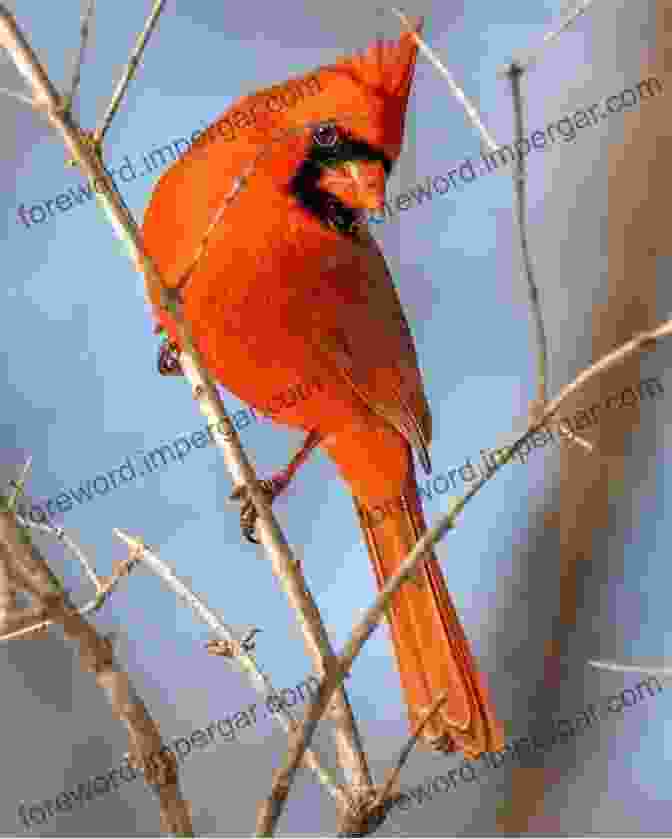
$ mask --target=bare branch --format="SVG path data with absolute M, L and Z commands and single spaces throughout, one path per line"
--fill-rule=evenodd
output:
M 100 634 L 75 610 L 70 608 L 62 591 L 58 591 L 49 580 L 45 582 L 43 569 L 49 566 L 35 546 L 28 545 L 22 538 L 14 515 L 7 512 L 0 512 L 0 538 L 11 554 L 16 567 L 22 568 L 50 619 L 61 625 L 66 638 L 79 644 L 81 669 L 93 674 L 98 685 L 105 693 L 114 715 L 123 721 L 128 731 L 131 755 L 134 762 L 144 767 L 146 784 L 159 796 L 162 828 L 165 832 L 185 836 L 193 836 L 188 803 L 181 797 L 175 756 L 164 749 L 159 729 L 136 692 L 130 679 L 115 660 L 111 642 Z
M 576 434 L 570 429 L 566 429 L 566 435 L 565 439 L 566 439 L 581 446 L 589 452 L 593 452 L 594 448 L 593 444 Z
M 172 570 L 159 556 L 141 541 L 130 536 L 119 529 L 115 529 L 115 533 L 129 548 L 132 557 L 143 560 L 153 572 L 163 580 L 178 598 L 184 601 L 192 610 L 226 645 L 227 653 L 232 656 L 247 674 L 256 690 L 265 697 L 277 696 L 277 692 L 269 679 L 258 666 L 255 659 L 243 642 L 238 640 L 233 630 L 208 607 L 201 596 L 195 594 Z M 352 807 L 352 802 L 335 780 L 331 771 L 322 767 L 320 760 L 315 752 L 306 750 L 306 764 L 315 771 L 320 781 L 341 807 L 348 809 Z M 280 711 L 272 712 L 289 735 L 296 729 L 298 722 L 284 706 L 280 706 Z
M 29 456 L 25 464 L 21 475 L 18 481 L 9 481 L 13 487 L 13 490 L 8 501 L 8 505 L 7 509 L 10 511 L 14 510 L 18 499 L 24 493 L 25 485 L 32 463 L 32 456 Z
M 566 14 L 560 24 L 554 29 L 545 34 L 542 41 L 542 45 L 534 50 L 529 50 L 525 53 L 521 53 L 516 62 L 521 72 L 525 72 L 536 65 L 545 49 L 561 34 L 574 23 L 575 20 L 585 12 L 594 0 L 579 0 L 577 7 Z M 501 72 L 502 75 L 506 75 L 509 69 L 505 68 Z
M 33 108 L 37 107 L 35 101 L 21 93 L 4 88 L 0 88 L 0 94 L 4 94 Z
M 8 615 L 6 623 L 2 626 L 2 630 L 5 634 L 0 637 L 0 641 L 10 640 L 15 637 L 24 640 L 30 640 L 38 637 L 42 637 L 47 633 L 48 625 L 53 624 L 53 621 L 46 621 L 42 620 L 44 616 L 44 610 L 42 606 L 38 605 L 20 609 Z
M 132 52 L 124 72 L 114 92 L 112 99 L 104 116 L 93 134 L 93 143 L 99 147 L 119 107 L 129 85 L 140 63 L 143 52 L 167 0 L 155 0 L 153 8 Z
M 536 329 L 537 347 L 537 397 L 532 401 L 529 422 L 535 421 L 536 417 L 546 404 L 548 396 L 548 346 L 540 300 L 539 290 L 534 278 L 533 264 L 530 252 L 527 225 L 526 166 L 524 154 L 518 153 L 513 171 L 514 193 L 514 215 L 518 231 L 523 269 L 527 281 L 530 311 Z M 514 112 L 515 134 L 515 147 L 519 149 L 524 137 L 523 101 L 521 87 L 522 69 L 513 61 L 508 68 L 508 77 L 511 87 Z M 566 438 L 592 452 L 593 448 L 592 444 L 570 430 Z
M 407 18 L 404 14 L 395 8 L 390 10 L 398 17 L 411 33 L 420 50 L 447 81 L 455 98 L 462 104 L 470 121 L 480 134 L 484 144 L 491 151 L 496 151 L 499 146 L 488 132 L 481 120 L 477 109 L 469 100 L 463 91 L 458 85 L 451 74 L 417 33 L 413 31 Z
M 80 33 L 80 44 L 73 64 L 72 79 L 69 92 L 66 97 L 67 107 L 72 110 L 81 79 L 81 69 L 82 67 L 90 30 L 90 24 L 93 15 L 95 0 L 88 0 L 88 5 L 81 18 Z
M 15 622 L 18 615 L 21 611 L 16 600 L 16 583 L 11 568 L 11 556 L 4 546 L 0 544 L 0 631 L 6 631 Z
M 48 565 L 28 539 L 25 533 L 20 530 L 15 514 L 0 509 L 0 540 L 4 541 L 11 556 L 10 574 L 14 579 L 17 586 L 22 586 L 33 596 L 39 599 L 44 599 L 55 593 L 61 594 L 64 588 L 57 576 L 52 573 Z
M 570 383 L 563 388 L 555 398 L 548 405 L 544 412 L 544 420 L 556 413 L 559 406 L 567 397 L 581 388 L 591 378 L 622 362 L 630 356 L 641 350 L 647 351 L 653 349 L 658 340 L 672 335 L 672 319 L 664 322 L 656 328 L 640 333 L 624 344 L 607 354 L 584 370 Z
M 570 396 L 581 388 L 593 377 L 622 362 L 639 350 L 651 350 L 659 339 L 672 336 L 672 320 L 668 320 L 655 329 L 641 333 L 603 357 L 580 373 L 575 379 L 560 390 L 559 394 L 539 411 L 536 421 L 530 424 L 527 431 L 504 453 L 496 458 L 494 466 L 487 476 L 481 478 L 471 486 L 468 492 L 455 503 L 451 511 L 444 518 L 455 517 L 480 490 L 516 453 L 531 435 L 542 429 L 548 419 L 556 414 L 561 404 Z
M 83 567 L 86 574 L 95 587 L 99 595 L 103 588 L 99 578 L 92 564 L 82 549 L 66 532 L 62 527 L 56 527 L 44 522 L 35 522 L 17 515 L 18 519 L 23 526 L 29 528 L 33 528 L 53 536 L 63 543 L 68 550 L 70 550 Z
M 83 606 L 77 609 L 77 613 L 82 617 L 101 608 L 107 598 L 114 590 L 122 578 L 129 575 L 134 566 L 134 560 L 126 559 L 118 563 L 111 576 L 103 583 L 97 578 L 97 592 L 95 598 Z M 0 642 L 13 640 L 22 637 L 30 637 L 34 634 L 46 631 L 49 626 L 53 625 L 54 621 L 50 619 L 35 621 L 38 615 L 27 610 L 20 613 L 20 621 L 13 620 L 11 630 L 0 636 Z M 46 530 L 53 534 L 57 534 L 59 538 L 65 541 L 67 539 L 76 550 L 80 550 L 73 541 L 69 540 L 62 529 L 53 529 L 45 525 L 31 522 L 27 525 L 23 518 L 17 515 L 17 521 L 25 526 L 31 526 Z
M 405 763 L 408 759 L 419 738 L 426 724 L 448 698 L 450 694 L 446 690 L 438 695 L 435 701 L 427 711 L 417 728 L 415 732 L 401 751 L 395 766 L 391 770 L 386 781 L 376 799 L 372 809 L 379 807 L 384 804 Z
M 24 77 L 33 91 L 33 98 L 29 100 L 32 107 L 38 109 L 44 109 L 49 102 L 53 110 L 57 110 L 62 107 L 60 99 L 55 89 L 44 72 L 32 49 L 18 28 L 13 17 L 1 2 L 0 4 L 0 46 L 8 51 L 17 69 Z
M 672 667 L 658 667 L 642 666 L 634 664 L 630 665 L 622 664 L 615 662 L 610 662 L 593 660 L 589 660 L 588 664 L 597 669 L 601 669 L 616 672 L 636 672 L 645 673 L 649 675 L 658 676 L 664 678 L 668 678 L 672 677 Z
M 536 325 L 538 382 L 537 399 L 544 404 L 547 399 L 548 377 L 548 349 L 537 285 L 535 281 L 527 231 L 526 168 L 524 155 L 520 152 L 516 157 L 513 176 L 515 205 L 514 214 L 518 229 L 523 268 L 527 281 L 531 314 Z M 516 148 L 520 148 L 524 133 L 523 105 L 521 87 L 521 72 L 516 64 L 511 64 L 509 76 L 513 101 L 516 142 Z

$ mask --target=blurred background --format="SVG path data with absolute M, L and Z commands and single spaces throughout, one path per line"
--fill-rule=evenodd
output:
M 589 657 L 657 662 L 670 655 L 666 596 L 671 580 L 663 502 L 669 455 L 670 344 L 663 344 L 604 383 L 604 396 L 648 376 L 660 376 L 665 395 L 613 413 L 584 437 L 601 443 L 593 454 L 549 445 L 503 470 L 466 509 L 458 527 L 437 548 L 448 583 L 510 739 L 634 685 L 641 677 L 593 671 Z M 127 459 L 205 427 L 184 379 L 160 378 L 144 286 L 93 200 L 25 226 L 18 214 L 83 183 L 45 120 L 18 102 L 0 95 L 2 288 L 0 295 L 0 479 L 4 489 L 32 455 L 29 493 L 37 504 L 119 467 Z M 433 472 L 445 474 L 521 431 L 536 386 L 534 345 L 514 223 L 510 166 L 370 228 L 383 246 L 414 334 L 434 421 Z M 650 184 L 666 184 L 666 99 L 661 95 L 528 156 L 529 235 L 550 346 L 550 393 L 554 393 L 594 359 L 672 313 L 663 198 L 652 204 Z M 399 21 L 372 3 L 197 4 L 171 0 L 106 141 L 106 163 L 116 168 L 211 122 L 243 94 L 332 62 L 379 37 L 397 37 Z M 257 659 L 278 688 L 295 686 L 312 670 L 294 619 L 261 549 L 241 541 L 237 508 L 225 504 L 232 487 L 220 455 L 211 445 L 55 517 L 105 572 L 127 552 L 111 531 L 116 526 L 147 541 L 228 623 L 241 630 L 258 625 Z M 378 833 L 384 836 L 514 833 L 643 834 L 669 830 L 671 810 L 664 763 L 670 698 L 666 691 L 556 747 L 526 771 L 507 767 L 403 812 L 396 808 Z M 37 804 L 117 766 L 128 746 L 125 732 L 60 631 L 43 639 L 0 644 L 1 834 L 25 833 L 17 807 Z M 101 631 L 118 633 L 117 653 L 167 740 L 261 701 L 244 677 L 203 648 L 210 635 L 151 573 L 140 569 L 124 582 L 94 621 Z M 595 1 L 523 79 L 527 133 L 637 84 L 656 57 L 656 2 Z M 275 508 L 338 649 L 375 594 L 374 581 L 349 495 L 326 457 L 317 453 Z M 497 143 L 514 137 L 512 95 L 496 71 L 518 51 L 537 47 L 570 6 L 553 0 L 501 4 L 409 0 L 405 12 L 426 15 L 425 37 L 479 108 Z M 180 774 L 197 835 L 247 835 L 287 741 L 265 712 L 256 725 L 187 758 Z M 434 68 L 419 55 L 402 156 L 388 187 L 390 197 L 480 153 L 480 139 Z M 367 644 L 346 685 L 378 780 L 407 739 L 407 723 L 386 625 Z M 88 129 L 101 117 L 151 3 L 98 3 L 82 79 L 78 115 Z M 34 835 L 145 835 L 159 832 L 157 803 L 139 780 L 29 829 Z M 79 41 L 80 2 L 7 2 L 56 84 L 65 85 Z M 330 833 L 335 823 L 332 802 L 305 770 L 294 787 L 279 829 L 285 835 Z M 265 421 L 241 429 L 242 443 L 263 477 L 285 464 L 300 438 Z M 459 766 L 462 759 L 415 751 L 402 776 L 402 789 Z M 35 537 L 80 603 L 85 599 L 76 564 L 57 542 Z M 159 169 L 120 186 L 129 206 L 140 220 Z M 23 82 L 3 53 L 0 86 L 21 91 Z M 434 494 L 424 504 L 429 522 L 448 507 L 448 494 Z M 315 741 L 332 766 L 333 744 L 326 724 Z M 230 411 L 246 407 L 225 395 Z

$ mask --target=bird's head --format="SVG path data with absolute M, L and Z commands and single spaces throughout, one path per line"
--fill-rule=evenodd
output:
M 396 42 L 375 41 L 364 53 L 342 59 L 332 65 L 322 67 L 312 75 L 320 83 L 320 92 L 281 114 L 286 128 L 304 126 L 302 158 L 290 182 L 290 190 L 301 203 L 325 222 L 347 233 L 353 225 L 363 220 L 363 210 L 380 210 L 384 204 L 386 181 L 401 151 L 406 113 L 417 53 L 417 44 L 411 31 L 405 31 Z M 413 32 L 420 32 L 422 19 L 413 24 Z
M 364 51 L 241 98 L 193 141 L 191 147 L 160 177 L 145 213 L 142 231 L 144 244 L 169 287 L 181 286 L 186 276 L 191 281 L 197 272 L 207 272 L 231 259 L 232 243 L 239 241 L 238 231 L 249 238 L 257 230 L 260 242 L 270 242 L 272 232 L 287 224 L 287 200 L 301 212 L 290 222 L 300 228 L 306 212 L 314 219 L 346 236 L 356 235 L 356 228 L 365 222 L 364 212 L 382 207 L 385 197 L 385 182 L 401 151 L 406 113 L 418 50 L 414 36 L 423 26 L 419 18 L 395 41 L 376 40 Z M 150 274 L 146 285 L 159 322 L 168 327 L 172 341 L 177 336 L 170 316 L 160 310 L 160 285 Z M 165 355 L 162 367 L 172 370 L 172 359 Z

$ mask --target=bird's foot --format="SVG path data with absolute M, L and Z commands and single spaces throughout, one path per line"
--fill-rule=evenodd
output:
M 166 376 L 185 375 L 179 361 L 179 351 L 176 345 L 166 338 L 162 342 L 160 346 L 157 361 L 158 372 L 162 375 Z
M 259 540 L 255 536 L 255 528 L 258 515 L 253 503 L 245 486 L 241 486 L 235 488 L 230 497 L 230 501 L 240 501 L 242 505 L 240 515 L 240 524 L 243 535 L 250 543 L 259 544 Z M 259 485 L 269 505 L 283 492 L 289 482 L 289 477 L 282 472 L 269 479 L 259 480 Z
M 445 734 L 437 736 L 421 736 L 418 740 L 418 746 L 424 750 L 449 754 L 458 750 L 453 740 L 449 735 Z

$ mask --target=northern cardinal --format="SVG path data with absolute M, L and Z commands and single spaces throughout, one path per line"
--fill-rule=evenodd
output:
M 379 588 L 391 576 L 426 529 L 415 477 L 412 448 L 429 472 L 430 415 L 411 333 L 383 255 L 365 227 L 363 212 L 383 207 L 386 178 L 400 153 L 418 45 L 409 30 L 392 42 L 375 41 L 364 53 L 344 58 L 309 75 L 319 80 L 319 93 L 293 101 L 286 94 L 309 76 L 240 99 L 160 179 L 148 205 L 142 230 L 144 243 L 168 286 L 181 288 L 184 315 L 210 373 L 236 396 L 264 413 L 277 394 L 307 382 L 320 381 L 305 399 L 285 400 L 274 412 L 275 421 L 308 432 L 306 444 L 287 470 L 268 486 L 271 498 L 281 490 L 311 449 L 319 444 L 333 460 L 352 493 Z M 404 584 L 393 599 L 389 617 L 397 663 L 413 730 L 441 692 L 449 697 L 423 729 L 423 740 L 441 751 L 461 750 L 469 757 L 503 747 L 503 735 L 449 595 L 437 559 L 432 553 L 414 579 Z M 156 317 L 179 352 L 173 319 L 159 309 L 158 288 L 147 286 Z M 235 138 L 217 134 L 223 119 L 240 127 Z M 234 112 L 255 114 L 246 126 Z M 284 107 L 270 108 L 269 96 L 277 103 L 285 93 Z M 370 515 L 375 507 L 387 509 L 386 516 Z M 232 186 L 243 176 L 238 193 L 232 198 Z M 164 373 L 176 370 L 163 358 Z

